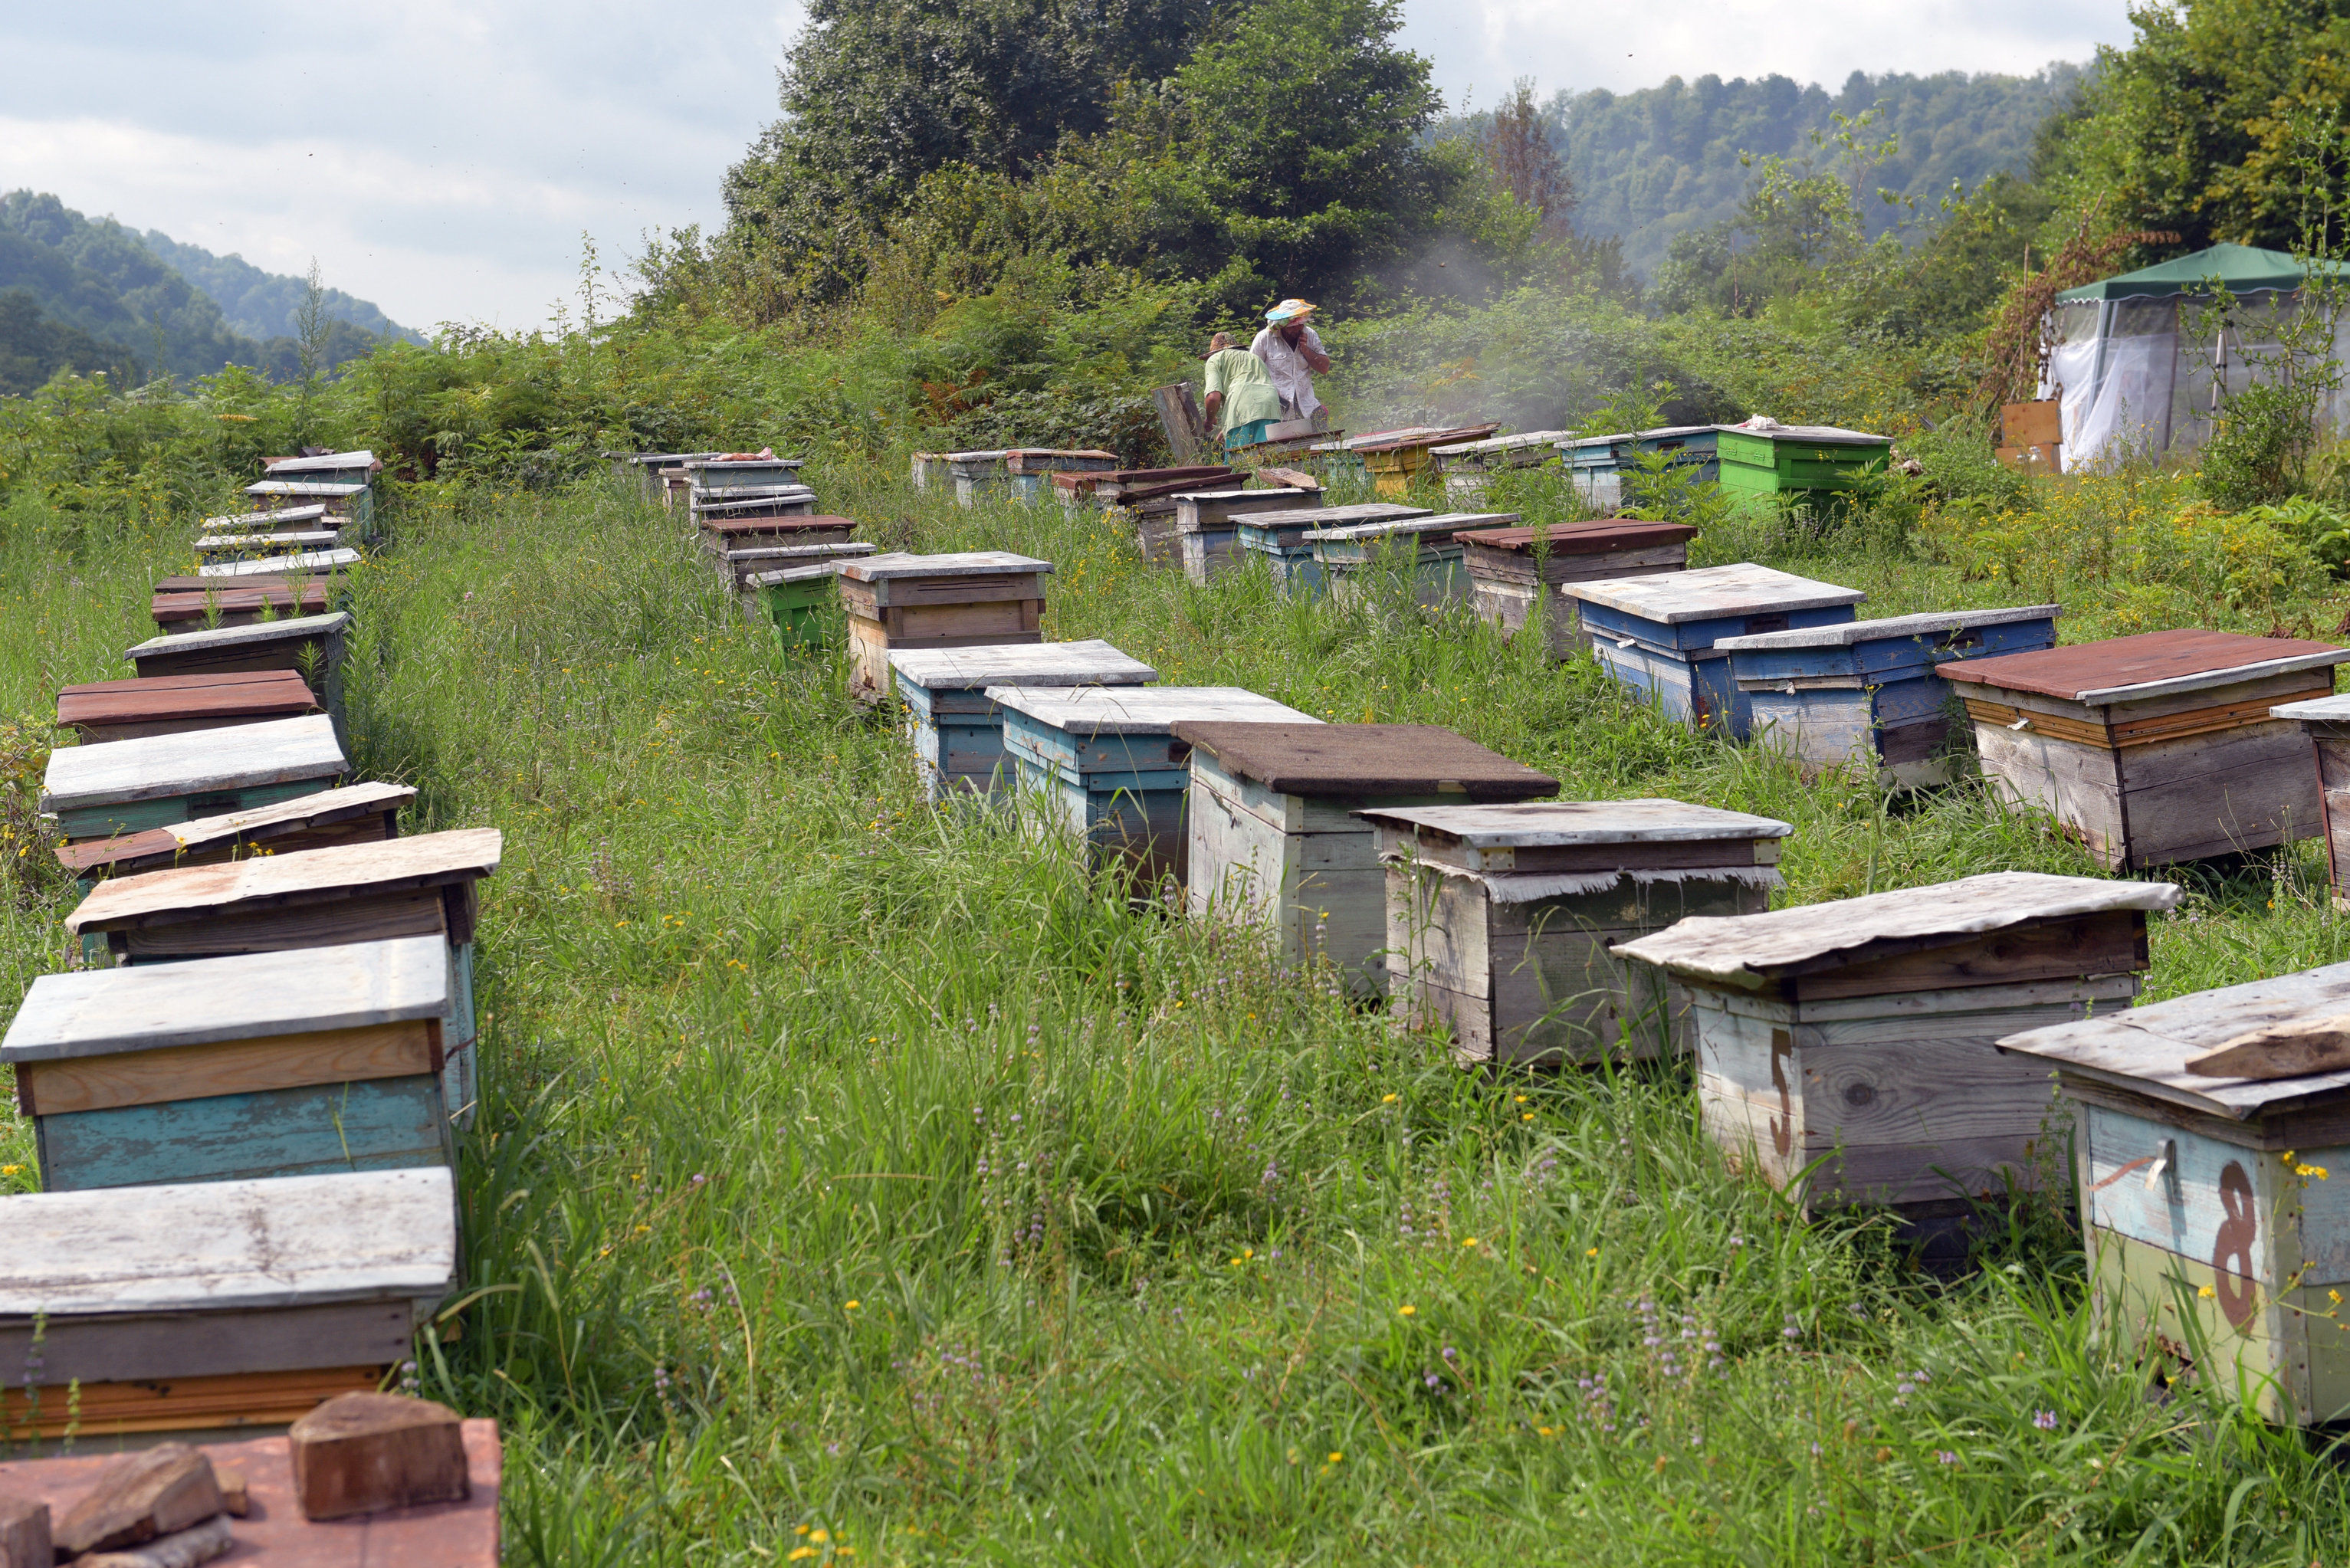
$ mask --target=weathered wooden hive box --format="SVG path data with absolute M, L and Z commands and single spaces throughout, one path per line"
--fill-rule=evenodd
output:
M 947 649 L 1041 642 L 1045 575 L 1053 571 L 1052 563 L 1005 552 L 985 551 L 939 555 L 882 554 L 838 563 L 838 589 L 847 618 L 852 664 L 851 693 L 867 701 L 884 700 L 897 689 L 888 655 L 897 649 Z
M 17 1435 L 98 1437 L 286 1425 L 338 1393 L 375 1390 L 386 1371 L 411 1355 L 415 1334 L 454 1289 L 460 1277 L 454 1186 L 447 1168 L 423 1168 L 0 1197 L 0 1364 L 10 1369 L 0 1416 Z
M 1249 478 L 1248 471 L 1222 464 L 1204 464 L 1165 468 L 1096 471 L 1055 470 L 1050 474 L 1051 484 L 1066 510 L 1113 505 L 1186 490 L 1221 489 L 1239 486 Z
M 135 667 L 140 680 L 286 670 L 299 673 L 333 715 L 340 711 L 340 672 L 351 616 L 343 611 L 242 626 L 159 636 L 129 649 L 124 656 Z
M 1119 462 L 1115 453 L 1097 449 L 1013 449 L 1005 452 L 1003 483 L 1003 493 L 1024 504 L 1035 502 L 1054 483 L 1054 475 L 1062 472 L 1104 472 L 1117 471 Z
M 1518 802 L 1555 794 L 1557 781 L 1439 726 L 1400 724 L 1293 724 L 1185 721 L 1172 727 L 1173 737 L 1191 747 L 1188 815 L 1188 898 L 1192 912 L 1271 925 L 1284 962 L 1298 966 L 1326 958 L 1354 992 L 1377 994 L 1388 990 L 1386 878 L 1372 823 L 1357 814 L 1365 810 Z
M 45 773 L 41 811 L 57 818 L 68 840 L 108 837 L 317 793 L 336 785 L 349 765 L 328 717 L 316 714 L 241 725 L 234 736 L 210 732 L 170 733 L 56 749 Z
M 1387 959 L 1390 990 L 1411 1023 L 1449 1025 L 1463 1064 L 1584 1064 L 1686 1049 L 1687 1002 L 1653 970 L 1613 956 L 1611 944 L 1663 929 L 1689 914 L 1729 915 L 1762 909 L 1782 880 L 1776 863 L 1789 824 L 1669 799 L 1643 799 L 1366 811 L 1386 873 Z
M 2305 736 L 2293 721 L 2272 718 L 2271 707 L 2330 695 L 2334 665 L 2350 659 L 2350 649 L 2311 641 L 2181 628 L 1939 667 L 1970 714 L 1984 774 L 2009 801 L 2043 809 L 2113 870 L 2126 870 L 2260 848 L 2316 835 L 2322 819 L 2319 784 Z
M 831 515 L 797 514 L 789 516 L 733 519 L 712 523 L 706 520 L 697 533 L 702 548 L 722 569 L 734 574 L 737 557 L 759 558 L 770 552 L 792 548 L 847 545 L 857 524 L 849 518 Z
M 1433 465 L 1433 447 L 1482 441 L 1500 427 L 1495 422 L 1463 427 L 1419 428 L 1403 431 L 1377 433 L 1344 443 L 1372 478 L 1377 494 L 1392 497 L 1406 493 L 1420 472 Z
M 88 942 L 100 940 L 116 965 L 130 965 L 330 947 L 430 935 L 445 943 L 448 977 L 440 1038 L 443 1093 L 450 1114 L 468 1125 L 477 1096 L 473 988 L 479 881 L 496 871 L 503 850 L 499 830 L 476 828 L 348 843 L 295 854 L 269 853 L 223 864 L 192 865 L 107 879 L 67 918 L 68 928 Z
M 1471 601 L 1471 593 L 1458 535 L 1462 532 L 1508 526 L 1519 521 L 1516 514 L 1453 513 L 1407 519 L 1343 524 L 1310 531 L 1303 537 L 1313 545 L 1332 597 L 1347 601 L 1369 594 L 1382 571 L 1409 576 L 1416 601 L 1430 608 Z
M 1621 685 L 1659 705 L 1666 716 L 1694 728 L 1743 741 L 1751 732 L 1751 706 L 1731 675 L 1729 655 L 1714 647 L 1719 639 L 1851 622 L 1864 593 L 1747 563 L 1648 576 L 1565 584 L 1563 591 L 1577 600 L 1582 628 L 1600 665 Z
M 917 490 L 927 490 L 934 487 L 945 488 L 951 479 L 949 453 L 918 452 L 911 453 L 910 478 L 912 487 Z
M 1558 442 L 1575 438 L 1574 431 L 1547 431 L 1434 446 L 1429 450 L 1435 472 L 1441 477 L 1448 499 L 1464 504 L 1474 505 L 1495 473 L 1511 470 L 1537 467 L 1559 460 Z
M 879 547 L 868 542 L 848 542 L 763 545 L 733 549 L 721 556 L 712 551 L 712 561 L 743 597 L 745 607 L 754 620 L 763 623 L 768 618 L 766 607 L 757 591 L 759 579 L 795 567 L 829 563 L 879 553 Z M 837 609 L 837 594 L 828 596 Z
M 815 491 L 806 486 L 795 485 L 761 489 L 738 489 L 707 493 L 694 492 L 689 495 L 689 512 L 697 527 L 705 532 L 723 525 L 747 524 L 774 519 L 806 520 L 815 516 Z
M 1248 514 L 1237 520 L 1236 539 L 1243 551 L 1263 559 L 1276 586 L 1284 593 L 1311 597 L 1327 591 L 1327 580 L 1313 534 L 1334 527 L 1429 518 L 1434 510 L 1396 503 L 1367 503 L 1332 507 L 1315 504 L 1295 509 Z
M 1253 490 L 1235 488 L 1179 493 L 1175 496 L 1177 537 L 1184 573 L 1192 583 L 1203 585 L 1241 565 L 1243 554 L 1238 538 L 1240 523 L 1244 518 L 1267 513 L 1281 514 L 1321 507 L 1322 493 L 1292 487 Z
M 338 539 L 352 528 L 348 519 L 330 513 L 324 504 L 311 504 L 206 517 L 201 522 L 200 535 L 264 535 L 304 532 L 333 531 Z
M 645 502 L 667 503 L 666 473 L 673 469 L 682 475 L 682 462 L 693 459 L 703 459 L 723 455 L 715 452 L 674 453 L 642 453 L 625 460 L 625 464 L 633 474 Z
M 211 865 L 259 854 L 279 856 L 337 845 L 376 842 L 398 837 L 398 814 L 418 793 L 411 786 L 371 782 L 334 788 L 248 810 L 194 819 L 140 832 L 59 846 L 55 852 L 61 865 L 88 886 L 106 877 L 136 875 L 183 866 Z M 84 950 L 94 961 L 111 952 L 101 941 Z
M 58 692 L 57 724 L 74 731 L 85 744 L 210 730 L 314 714 L 322 711 L 317 697 L 298 673 L 286 669 L 114 680 L 68 686 Z
M 1786 426 L 1763 419 L 1719 428 L 1719 482 L 1724 491 L 1770 501 L 1786 497 L 1815 504 L 1854 490 L 1886 470 L 1890 461 L 1890 438 L 1827 426 Z
M 1168 880 L 1181 888 L 1189 861 L 1185 806 L 1190 781 L 1188 747 L 1171 733 L 1178 722 L 1202 720 L 1230 722 L 1316 723 L 1314 718 L 1245 689 L 1224 687 L 1048 688 L 999 684 L 984 691 L 1003 715 L 1003 743 L 1014 766 L 1022 821 L 1035 831 L 1066 831 L 1087 846 L 1095 866 L 1123 861 L 1140 888 L 1157 890 Z
M 1756 741 L 1798 758 L 1807 780 L 1830 768 L 1860 765 L 1883 784 L 1911 789 L 1949 783 L 1958 774 L 1951 753 L 1953 696 L 1934 671 L 1941 664 L 2053 648 L 2060 606 L 2053 605 L 1929 613 L 1719 639 L 1715 646 L 1731 656 L 1731 672 L 1750 711 Z
M 306 556 L 336 550 L 342 546 L 347 534 L 334 529 L 280 533 L 208 535 L 197 538 L 195 548 L 201 564 L 199 575 L 205 575 L 213 566 Z M 263 571 L 283 571 L 283 566 L 251 568 Z
M 244 493 L 261 508 L 321 505 L 329 515 L 345 518 L 365 534 L 372 532 L 372 488 L 366 484 L 322 483 L 270 479 L 244 486 Z
M 2350 963 L 2338 964 L 2004 1035 L 1998 1048 L 2037 1074 L 2053 1070 L 2072 1109 L 2074 1170 L 2099 1338 L 2107 1355 L 2153 1356 L 2228 1395 L 2246 1389 L 2269 1418 L 2313 1426 L 2350 1420 L 2350 1210 L 2338 1199 L 2350 1173 Z
M 2127 1007 L 2147 962 L 2146 913 L 2176 907 L 2175 886 L 2011 872 L 1730 919 L 1695 919 L 1616 948 L 1619 955 L 1653 964 L 1691 994 L 1701 1111 L 1708 1132 L 1738 1167 L 1752 1170 L 1809 1204 L 1892 1207 L 1933 1236 L 1968 1214 L 1971 1201 L 2034 1184 L 2049 1153 L 2051 1095 L 2045 1069 L 2001 1055 L 1992 1043 L 2017 1031 Z
M 1718 426 L 1693 425 L 1566 439 L 1556 441 L 1568 482 L 1586 504 L 1603 513 L 1613 514 L 1624 504 L 1624 476 L 1642 472 L 1641 457 L 1662 455 L 1668 468 L 1686 472 L 1694 481 L 1706 482 L 1719 478 L 1719 461 L 1716 447 Z
M 39 976 L 0 1044 L 0 1058 L 14 1068 L 19 1110 L 33 1119 L 43 1188 L 49 1192 L 453 1164 L 453 1144 L 442 1091 L 442 1020 L 449 1004 L 448 947 L 439 936 Z M 101 884 L 95 896 L 144 878 Z
M 384 465 L 370 451 L 359 451 L 311 457 L 281 458 L 267 464 L 263 483 L 247 487 L 246 493 L 263 497 L 263 505 L 299 504 L 315 502 L 348 518 L 365 534 L 372 537 L 374 530 L 373 483 Z
M 899 650 L 889 655 L 898 692 L 907 707 L 909 732 L 928 800 L 934 802 L 958 794 L 1010 794 L 1014 784 L 1014 766 L 1005 752 L 1003 713 L 987 693 L 993 685 L 1044 689 L 1139 687 L 1157 680 L 1157 671 L 1101 639 L 972 648 Z
M 196 577 L 165 577 L 158 580 L 151 598 L 151 616 L 160 630 L 168 633 L 252 625 L 265 619 L 295 619 L 328 613 L 334 586 L 326 579 L 304 576 L 272 575 L 230 580 Z
M 694 489 L 702 495 L 721 498 L 728 492 L 807 488 L 798 481 L 803 459 L 748 456 L 690 457 L 680 464 L 694 481 Z
M 2350 910 L 2350 697 L 2331 695 L 2282 704 L 2271 709 L 2272 718 L 2297 724 L 2309 738 L 2314 755 L 2334 908 Z
M 334 576 L 359 565 L 363 558 L 359 550 L 348 547 L 332 547 L 271 556 L 230 559 L 200 564 L 198 577 L 228 581 L 258 576 Z
M 1544 527 L 1520 526 L 1465 531 L 1459 535 L 1476 612 L 1512 638 L 1530 621 L 1540 603 L 1553 657 L 1564 660 L 1585 643 L 1575 598 L 1563 589 L 1563 584 L 1656 575 L 1686 570 L 1687 543 L 1699 531 L 1692 525 L 1611 518 Z

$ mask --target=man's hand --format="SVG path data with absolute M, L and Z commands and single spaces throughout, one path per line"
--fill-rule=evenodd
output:
M 1224 400 L 1224 394 L 1220 391 L 1211 391 L 1206 396 L 1204 409 L 1205 417 L 1211 429 L 1215 426 L 1221 408 Z
M 1301 342 L 1298 346 L 1302 356 L 1311 370 L 1317 375 L 1330 370 L 1333 363 L 1328 357 L 1309 345 Z

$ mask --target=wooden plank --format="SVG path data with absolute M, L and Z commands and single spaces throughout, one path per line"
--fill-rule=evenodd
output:
M 17 1069 L 20 1102 L 39 1116 L 251 1092 L 438 1073 L 442 1065 L 436 1021 L 405 1022 L 107 1055 L 22 1064 Z
M 350 897 L 363 891 L 414 890 L 494 875 L 500 862 L 504 836 L 495 828 L 452 830 L 317 850 L 300 855 L 258 857 L 223 865 L 185 867 L 112 879 L 97 888 L 68 918 L 68 929 L 77 932 L 120 929 L 161 916 L 182 920 L 200 912 L 226 912 L 265 901 L 299 903 L 317 896 Z
M 429 1075 L 241 1093 L 194 1100 L 111 1108 L 40 1117 L 38 1142 L 44 1190 L 55 1192 L 442 1167 L 452 1160 L 439 1078 Z
M 232 741 L 212 733 L 165 735 L 88 746 L 61 748 L 52 753 L 45 778 L 42 810 L 54 813 L 212 793 L 257 785 L 337 776 L 349 768 L 330 721 L 323 713 L 241 726 Z
M 348 843 L 371 842 L 397 836 L 397 813 L 416 795 L 413 787 L 373 783 L 312 793 L 244 811 L 193 819 L 127 836 L 59 846 L 57 857 L 69 870 L 134 874 L 182 866 L 217 863 L 257 846 L 277 856 Z
M 2145 970 L 2149 965 L 2144 912 L 2134 909 L 2019 924 L 1952 942 L 1913 945 L 1907 940 L 1859 949 L 1850 962 L 1841 954 L 1779 970 L 1793 998 L 1805 1002 L 1842 997 L 1948 990 Z
M 23 1063 L 367 1026 L 443 1015 L 447 1005 L 447 946 L 439 937 L 420 937 L 341 947 L 219 958 L 199 964 L 162 964 L 41 976 L 34 981 L 0 1045 L 0 1062 Z

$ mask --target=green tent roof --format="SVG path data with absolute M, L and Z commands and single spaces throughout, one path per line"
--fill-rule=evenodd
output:
M 2106 300 L 2210 293 L 2210 280 L 2219 278 L 2231 293 L 2241 294 L 2260 290 L 2288 290 L 2299 288 L 2312 271 L 2343 275 L 2343 263 L 2309 263 L 2282 251 L 2222 243 L 2203 250 L 2058 294 L 2059 301 Z

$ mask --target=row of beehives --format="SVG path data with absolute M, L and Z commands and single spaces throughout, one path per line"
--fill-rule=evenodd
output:
M 61 690 L 57 723 L 78 741 L 51 753 L 41 799 L 82 897 L 66 922 L 81 945 L 78 967 L 35 981 L 0 1045 L 35 1139 L 41 1191 L 0 1199 L 0 1427 L 25 1438 L 282 1426 L 339 1393 L 378 1388 L 460 1278 L 453 1143 L 473 1113 L 478 1048 L 473 992 L 476 883 L 497 867 L 501 836 L 490 828 L 398 836 L 412 787 L 351 780 L 340 711 L 340 668 L 352 616 L 336 604 L 338 573 L 373 529 L 370 453 L 295 459 L 300 480 L 265 479 L 255 496 L 288 504 L 208 523 L 200 549 L 230 570 L 159 586 L 152 608 L 161 634 L 127 650 L 135 676 Z

